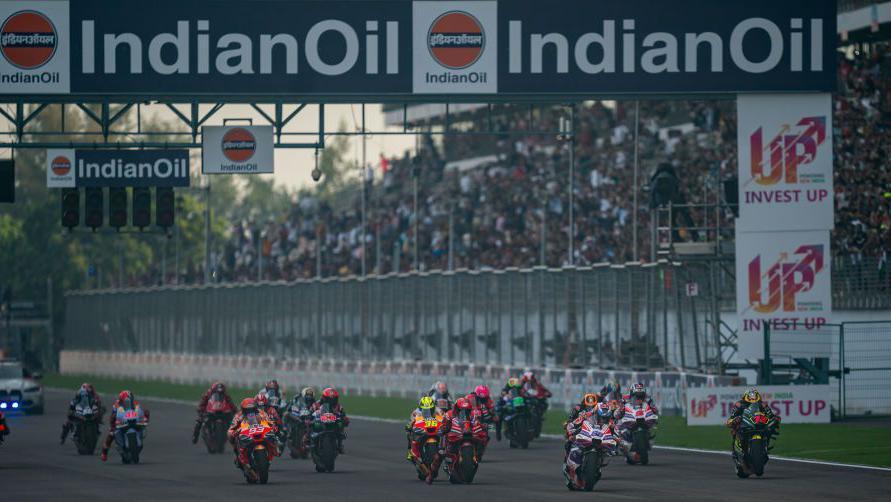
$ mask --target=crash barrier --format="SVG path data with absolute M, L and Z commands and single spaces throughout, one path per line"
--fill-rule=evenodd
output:
M 666 262 L 580 268 L 438 272 L 297 281 L 85 291 L 66 293 L 65 349 L 299 357 L 309 354 L 323 358 L 375 361 L 418 360 L 545 367 L 596 367 L 616 369 L 678 369 L 705 372 L 717 366 L 719 341 L 714 334 L 709 301 L 685 294 L 683 267 Z
M 758 388 L 763 400 L 781 419 L 783 424 L 792 423 L 827 423 L 831 421 L 830 399 L 833 394 L 829 385 L 786 385 L 782 386 L 765 386 Z M 686 396 L 686 416 L 688 425 L 721 425 L 728 419 L 731 409 L 745 391 L 747 387 L 716 387 L 712 388 L 688 388 Z
M 415 398 L 438 380 L 446 381 L 454 392 L 468 392 L 483 382 L 493 389 L 500 389 L 509 377 L 519 375 L 530 368 L 505 365 L 479 365 L 454 363 L 359 361 L 307 360 L 269 357 L 80 351 L 66 351 L 60 353 L 60 372 L 64 374 L 145 380 L 157 380 L 180 384 L 205 384 L 216 379 L 241 387 L 260 387 L 271 378 L 276 378 L 289 395 L 306 386 L 322 387 L 331 386 L 350 394 L 392 397 Z M 552 403 L 559 407 L 567 407 L 578 402 L 582 393 L 599 390 L 609 380 L 616 379 L 625 389 L 633 382 L 642 382 L 647 386 L 663 413 L 678 414 L 682 411 L 687 388 L 724 386 L 738 383 L 738 378 L 680 372 L 643 372 L 533 368 L 541 380 L 553 393 Z

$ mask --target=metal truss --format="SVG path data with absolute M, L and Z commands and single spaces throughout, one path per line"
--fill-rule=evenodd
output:
M 7 126 L 0 134 L 0 148 L 35 149 L 53 148 L 110 149 L 176 148 L 201 149 L 201 128 L 209 119 L 222 115 L 221 111 L 229 105 L 247 105 L 262 118 L 266 125 L 274 126 L 275 148 L 300 149 L 324 149 L 326 136 L 415 135 L 420 134 L 466 136 L 482 136 L 505 135 L 517 136 L 540 135 L 560 135 L 561 131 L 535 127 L 535 111 L 552 108 L 555 104 L 517 104 L 512 112 L 528 115 L 529 128 L 496 131 L 494 119 L 504 111 L 489 104 L 477 110 L 454 113 L 446 102 L 443 114 L 431 120 L 409 121 L 408 103 L 402 103 L 403 117 L 401 127 L 373 131 L 366 128 L 366 104 L 361 102 L 361 127 L 357 122 L 355 131 L 325 131 L 325 103 L 318 104 L 315 131 L 294 130 L 293 119 L 305 111 L 309 103 L 263 102 L 246 102 L 238 99 L 224 102 L 210 102 L 200 99 L 186 100 L 145 101 L 132 99 L 78 100 L 61 97 L 56 100 L 0 102 L 0 123 Z M 178 119 L 161 130 L 147 130 L 145 126 L 145 109 L 162 107 Z M 59 110 L 60 126 L 51 130 L 34 127 L 34 121 L 51 110 Z M 77 130 L 66 126 L 66 116 L 70 110 L 81 113 L 91 125 L 90 130 Z M 486 125 L 483 129 L 465 130 L 453 127 L 455 123 L 466 122 L 471 114 L 478 123 Z

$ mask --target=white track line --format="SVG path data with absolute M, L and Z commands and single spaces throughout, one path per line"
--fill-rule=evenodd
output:
M 857 464 L 842 463 L 782 456 L 770 456 L 771 460 L 846 468 L 891 472 L 891 468 Z M 700 449 L 694 448 L 654 445 L 653 448 L 662 450 L 730 456 L 730 451 Z M 357 415 L 350 415 L 351 419 L 371 422 L 397 424 L 404 424 L 404 420 Z M 190 401 L 150 396 L 142 396 L 147 401 L 155 401 L 165 403 L 189 406 L 193 406 L 194 402 Z M 552 434 L 541 434 L 540 437 L 551 440 L 563 440 L 563 436 Z M 45 390 L 56 392 L 70 392 L 64 389 L 46 387 Z

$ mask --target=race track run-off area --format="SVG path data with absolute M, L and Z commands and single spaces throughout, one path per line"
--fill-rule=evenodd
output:
M 113 449 L 106 464 L 97 457 L 78 456 L 70 441 L 60 447 L 58 440 L 68 395 L 48 390 L 45 416 L 11 416 L 8 420 L 12 433 L 0 448 L 0 483 L 3 500 L 40 500 L 64 497 L 68 501 L 85 500 L 167 501 L 180 500 L 251 500 L 257 497 L 275 500 L 316 499 L 348 501 L 512 500 L 682 500 L 886 500 L 891 492 L 890 471 L 771 460 L 763 478 L 738 480 L 732 471 L 730 456 L 654 449 L 649 466 L 629 466 L 620 458 L 613 459 L 592 494 L 566 491 L 561 473 L 562 445 L 558 440 L 542 440 L 532 443 L 528 450 L 510 450 L 503 441 L 490 448 L 472 485 L 452 486 L 443 475 L 430 487 L 418 481 L 410 464 L 405 459 L 405 435 L 400 424 L 354 419 L 349 429 L 345 455 L 338 458 L 334 474 L 317 474 L 309 460 L 292 460 L 285 455 L 274 460 L 268 486 L 249 486 L 234 466 L 232 454 L 208 455 L 202 444 L 192 445 L 189 439 L 194 420 L 194 408 L 180 403 L 145 401 L 152 418 L 140 466 L 123 465 Z

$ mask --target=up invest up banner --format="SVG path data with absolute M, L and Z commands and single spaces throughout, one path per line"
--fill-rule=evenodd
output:
M 739 323 L 739 355 L 743 358 L 763 358 L 763 330 L 766 323 L 775 331 L 817 332 L 826 325 L 831 314 L 831 264 L 828 231 L 772 232 L 744 233 L 737 229 L 736 238 L 736 265 L 737 303 Z
M 832 124 L 831 96 L 827 93 L 794 95 L 740 95 L 737 100 L 738 105 L 739 217 L 736 228 L 747 231 L 831 230 L 834 223 Z
M 827 397 L 833 394 L 829 385 L 803 385 L 801 386 L 766 386 L 759 389 L 763 400 L 781 419 L 783 424 L 792 423 L 829 423 L 831 415 Z M 734 404 L 747 389 L 743 387 L 705 387 L 701 388 L 688 388 L 686 392 L 685 412 L 688 425 L 720 425 L 726 421 Z
M 108 0 L 0 0 L 0 94 L 126 95 L 140 97 L 213 96 L 230 101 L 261 96 L 299 96 L 303 102 L 347 96 L 354 101 L 377 102 L 420 95 L 485 96 L 491 100 L 518 96 L 728 93 L 751 92 L 830 92 L 835 89 L 836 18 L 837 0 L 567 0 L 419 1 L 397 0 L 230 0 L 125 2 Z

